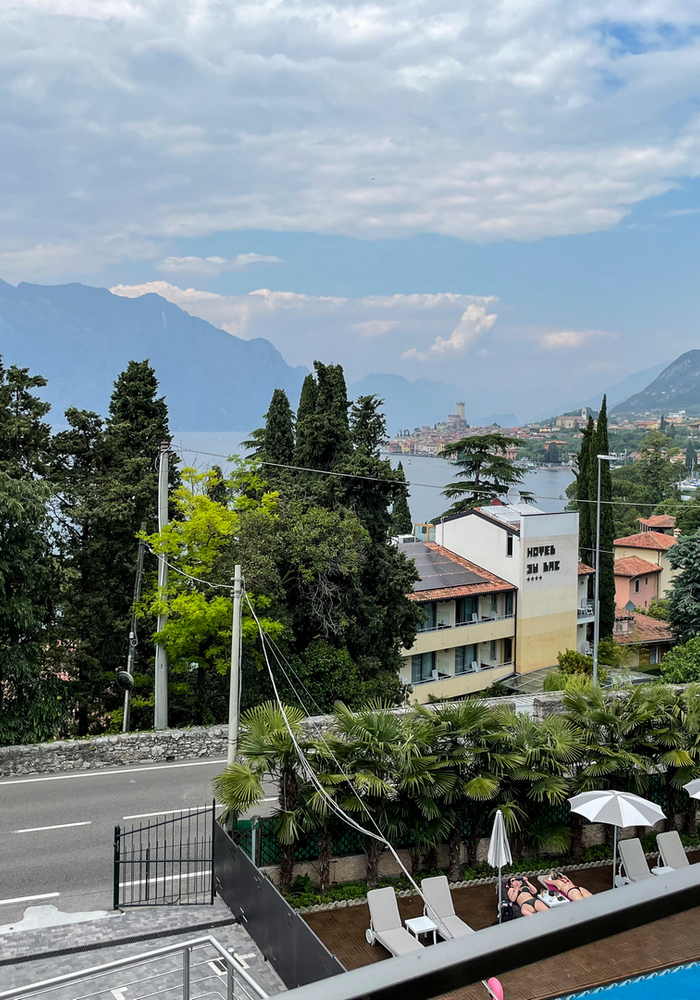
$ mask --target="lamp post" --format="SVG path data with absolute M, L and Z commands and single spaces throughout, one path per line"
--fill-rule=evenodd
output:
M 600 530 L 601 508 L 601 461 L 613 461 L 616 456 L 608 455 L 597 455 L 597 486 L 596 521 L 595 568 L 594 626 L 593 672 L 592 679 L 594 687 L 598 685 L 598 649 L 600 634 L 599 581 L 600 583 Z

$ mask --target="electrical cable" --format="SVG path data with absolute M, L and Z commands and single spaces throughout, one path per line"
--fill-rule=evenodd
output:
M 406 480 L 405 481 L 326 470 L 322 470 L 288 464 L 259 461 L 260 465 L 283 469 L 291 471 L 311 473 L 339 478 L 346 478 L 387 484 L 396 486 L 397 484 L 438 490 L 442 491 L 443 487 L 433 483 L 429 484 Z M 615 500 L 600 500 L 601 506 L 623 506 L 637 508 L 647 507 L 652 508 L 659 507 L 659 503 Z M 231 456 L 227 455 L 180 447 L 171 446 L 173 451 L 222 458 L 228 461 Z M 687 509 L 689 501 L 663 501 L 665 506 Z M 551 496 L 540 494 L 533 494 L 534 500 L 542 500 L 559 501 L 565 499 L 561 496 Z M 597 505 L 598 500 L 590 499 L 566 498 L 571 503 Z M 492 491 L 487 490 L 473 489 L 468 492 L 493 496 Z

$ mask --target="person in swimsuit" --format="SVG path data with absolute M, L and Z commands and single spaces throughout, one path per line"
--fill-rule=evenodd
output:
M 558 872 L 552 872 L 545 882 L 547 888 L 556 891 L 571 901 L 576 901 L 593 896 L 590 891 L 580 886 L 575 885 L 568 877 Z
M 507 895 L 511 903 L 517 903 L 523 916 L 532 915 L 538 911 L 544 911 L 549 908 L 538 897 L 538 892 L 526 876 L 512 876 L 506 881 Z

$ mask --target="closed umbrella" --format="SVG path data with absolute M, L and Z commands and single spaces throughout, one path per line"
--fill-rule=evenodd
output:
M 499 924 L 503 918 L 500 903 L 501 867 L 512 863 L 512 856 L 506 832 L 504 818 L 502 812 L 499 808 L 495 814 L 493 827 L 487 857 L 489 865 L 498 869 L 499 879 Z
M 572 811 L 582 815 L 590 821 L 609 824 L 614 826 L 613 887 L 615 882 L 617 859 L 617 828 L 629 826 L 652 826 L 661 819 L 665 818 L 665 814 L 657 804 L 631 793 L 614 790 L 597 790 L 579 794 L 568 799 Z

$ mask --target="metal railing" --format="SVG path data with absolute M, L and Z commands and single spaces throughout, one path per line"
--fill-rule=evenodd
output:
M 577 617 L 579 618 L 590 617 L 594 615 L 594 601 L 590 601 L 583 605 L 579 606 L 577 609 Z
M 232 955 L 211 934 L 202 937 L 152 950 L 132 957 L 116 960 L 1 992 L 0 1000 L 53 1000 L 66 985 L 82 984 L 81 989 L 89 988 L 90 992 L 79 992 L 80 1000 L 112 1000 L 121 994 L 124 1000 L 134 996 L 134 987 L 142 987 L 141 997 L 157 995 L 160 1000 L 189 1000 L 194 996 L 218 997 L 222 1000 L 267 1000 L 267 994 Z M 121 979 L 98 983 L 116 972 L 147 967 L 159 962 L 166 956 L 181 954 L 180 969 L 145 969 L 145 974 L 128 982 Z M 180 981 L 170 986 L 164 979 L 175 977 Z
M 478 615 L 475 621 L 473 618 L 465 621 L 457 621 L 454 623 L 438 623 L 434 626 L 423 628 L 419 625 L 417 628 L 417 635 L 434 632 L 470 626 L 511 619 L 515 617 L 513 612 L 509 614 L 491 616 L 489 615 L 484 616 Z

